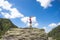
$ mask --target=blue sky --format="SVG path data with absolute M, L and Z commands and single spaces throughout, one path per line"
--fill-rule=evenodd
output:
M 33 20 L 32 19 L 33 23 L 33 28 L 34 26 L 38 28 L 43 28 L 47 31 L 45 32 L 48 32 L 55 27 L 59 25 L 60 25 L 60 0 L 0 0 L 0 18 L 6 18 L 10 19 L 13 23 L 19 27 L 26 27 L 28 25 L 28 21 L 27 23 L 29 17 L 32 16 L 34 17 L 32 18 Z M 27 20 L 26 21 L 26 19 L 27 19 Z M 35 20 L 35 21 L 34 22 L 34 20 Z

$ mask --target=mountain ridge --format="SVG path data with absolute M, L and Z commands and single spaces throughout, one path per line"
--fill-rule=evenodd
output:
M 1 36 L 2 35 L 8 30 L 11 28 L 19 28 L 17 26 L 12 23 L 9 19 L 4 18 L 0 18 L 0 38 Z
M 52 37 L 57 40 L 60 40 L 60 25 L 58 25 L 58 26 L 51 30 L 48 34 L 49 37 Z

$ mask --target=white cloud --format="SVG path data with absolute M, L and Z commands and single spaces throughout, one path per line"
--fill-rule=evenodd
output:
M 32 22 L 36 22 L 36 17 L 32 17 Z
M 29 17 L 24 17 L 20 19 L 22 20 L 20 21 L 23 21 L 25 23 L 29 22 Z M 36 17 L 33 17 L 31 18 L 33 23 L 34 23 L 38 22 L 36 21 Z
M 0 9 L 0 13 L 2 11 L 1 7 Z
M 46 30 L 48 28 L 44 27 L 42 28 Z
M 47 33 L 51 31 L 51 30 L 59 25 L 60 25 L 60 21 L 59 23 L 52 23 L 47 26 L 49 27 L 43 27 Z
M 29 27 L 31 25 L 28 23 L 25 25 Z
M 21 21 L 25 23 L 29 22 L 29 17 L 25 17 L 21 18 Z
M 32 18 L 32 25 L 33 27 L 37 27 L 39 25 L 36 19 L 36 17 L 32 17 L 31 20 Z M 20 19 L 22 20 L 21 21 L 28 24 L 27 25 L 27 26 L 31 25 L 29 23 L 29 17 L 24 17 Z
M 52 23 L 47 26 L 48 27 L 45 26 L 41 28 L 45 29 L 46 34 L 47 33 L 51 31 L 51 30 L 59 25 L 60 25 L 60 21 L 59 23 Z
M 48 25 L 48 26 L 53 28 L 59 25 L 60 25 L 60 21 L 59 23 L 55 24 L 57 23 L 52 23 Z
M 52 23 L 47 26 L 53 27 L 56 27 L 58 25 L 56 23 Z
M 13 8 L 9 10 L 11 11 L 10 14 L 8 13 L 1 12 L 2 15 L 6 18 L 17 18 L 24 17 L 24 15 L 19 12 L 16 8 Z
M 2 0 L 0 0 L 0 7 L 4 8 L 2 9 L 10 10 L 11 6 L 12 8 L 12 3 L 11 5 L 8 1 Z
M 39 24 L 38 23 L 34 23 L 34 26 L 32 27 L 37 27 L 37 29 Z
M 19 12 L 16 8 L 13 8 L 9 11 L 11 11 L 11 18 L 18 18 L 16 17 L 20 18 L 18 17 L 24 17 L 24 15 Z
M 28 27 L 29 25 L 29 17 L 25 17 L 23 14 L 18 11 L 18 9 L 14 8 L 13 5 L 6 0 L 0 0 L 0 7 L 4 9 L 10 11 L 5 13 L 6 12 L 0 12 L 4 17 L 5 18 L 11 19 L 12 18 L 20 18 L 22 22 L 27 23 Z M 38 26 L 38 21 L 37 23 L 36 17 L 32 17 L 32 21 L 34 25 L 34 26 Z
M 47 27 L 44 26 L 43 29 L 44 29 L 47 34 L 48 32 L 48 31 Z
M 5 18 L 10 18 L 10 15 L 7 13 L 1 12 L 2 16 L 3 14 Z
M 60 21 L 59 23 L 56 25 L 60 25 Z
M 38 28 L 38 24 L 39 25 L 36 21 L 36 23 L 32 23 L 32 27 Z M 28 22 L 26 26 L 28 26 L 29 28 L 30 24 Z
M 8 13 L 1 12 L 2 15 L 6 18 L 17 18 L 25 16 L 19 12 L 16 8 L 11 8 L 12 6 L 12 4 L 5 0 L 0 0 L 0 7 L 1 7 L 6 10 L 9 10 L 10 12 L 10 14 Z
M 39 2 L 43 8 L 51 7 L 52 6 L 51 2 L 54 0 L 37 0 L 37 2 Z

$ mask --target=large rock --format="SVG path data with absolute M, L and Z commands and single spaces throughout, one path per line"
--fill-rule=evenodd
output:
M 12 28 L 6 32 L 2 37 L 2 40 L 47 40 L 47 37 L 45 32 L 44 29 L 31 28 Z

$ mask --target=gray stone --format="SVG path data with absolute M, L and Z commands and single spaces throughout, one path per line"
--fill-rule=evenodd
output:
M 47 36 L 44 30 L 39 29 L 35 28 L 31 29 L 27 28 L 28 29 L 20 28 L 12 28 L 6 32 L 2 37 L 2 40 L 47 40 Z

